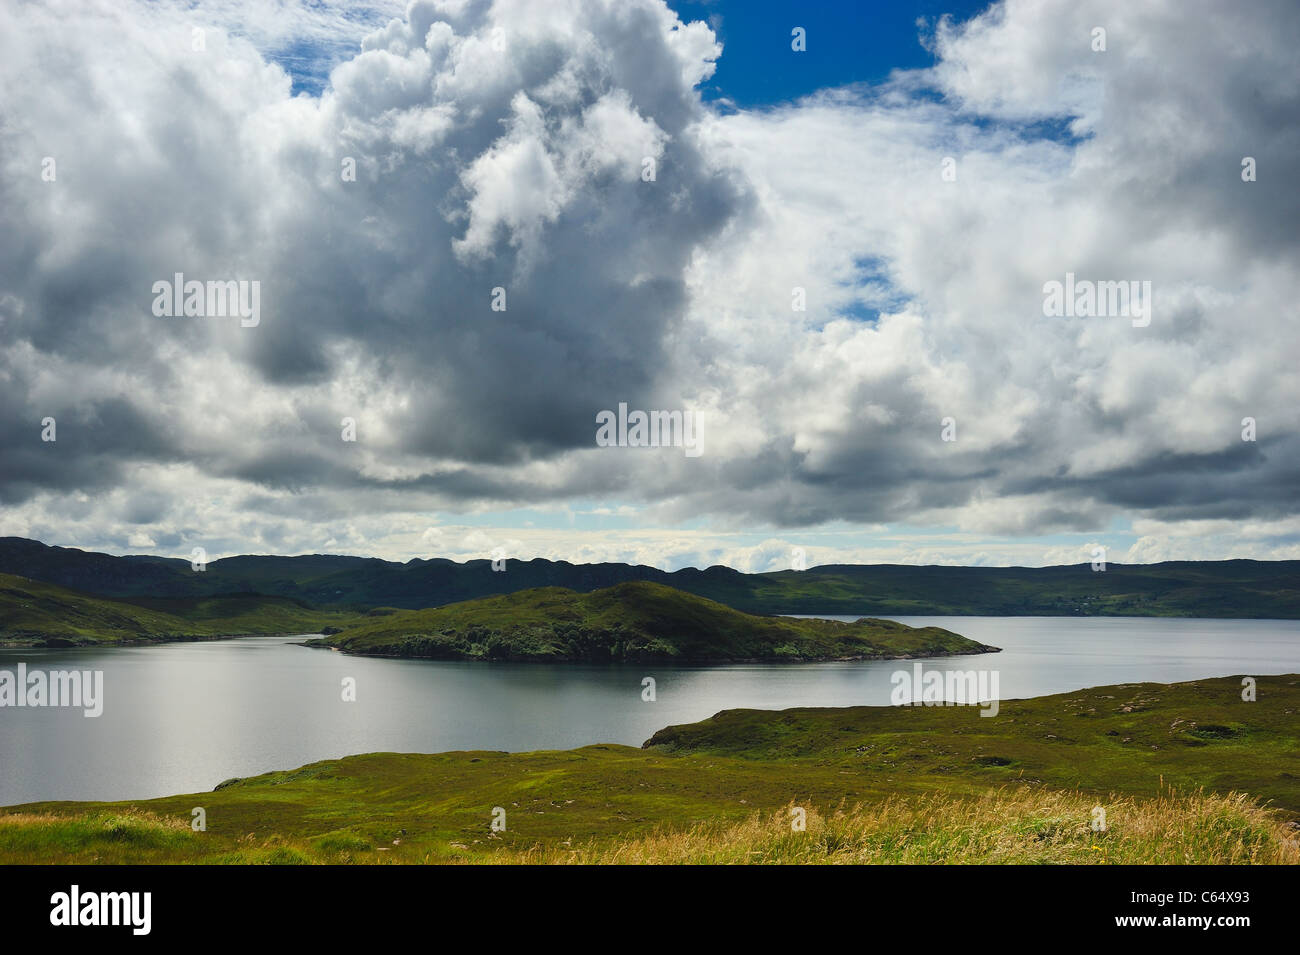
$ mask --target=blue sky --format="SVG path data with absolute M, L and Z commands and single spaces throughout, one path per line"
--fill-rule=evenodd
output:
M 744 109 L 791 101 L 822 89 L 857 83 L 874 83 L 885 79 L 892 70 L 928 67 L 934 59 L 918 40 L 923 28 L 917 22 L 924 19 L 926 34 L 939 17 L 946 14 L 962 21 L 984 10 L 989 4 L 967 0 L 915 0 L 893 3 L 869 3 L 862 0 L 842 0 L 814 4 L 776 0 L 719 0 L 715 2 L 689 2 L 678 0 L 669 4 L 683 20 L 704 20 L 710 24 L 725 48 L 716 73 L 702 88 L 706 100 L 729 99 Z M 806 34 L 806 50 L 800 54 L 791 49 L 791 30 L 802 26 Z
M 704 99 L 724 108 L 757 109 L 790 103 L 824 89 L 884 82 L 894 70 L 929 68 L 936 60 L 925 44 L 941 16 L 963 21 L 988 8 L 984 0 L 912 0 L 887 4 L 848 1 L 811 4 L 783 0 L 670 0 L 669 6 L 685 21 L 705 20 L 724 47 L 715 74 L 700 87 Z M 856 547 L 894 551 L 902 545 L 915 557 L 930 552 L 944 554 L 952 545 L 986 548 L 970 557 L 970 563 L 1006 564 L 1024 543 L 1023 539 L 971 536 L 956 527 L 923 528 L 895 525 L 872 528 L 842 524 L 793 532 L 769 528 L 729 533 L 726 540 L 731 547 L 762 549 L 765 540 L 797 541 L 816 563 L 818 554 Z M 573 501 L 561 509 L 518 509 L 446 517 L 459 530 L 517 528 L 521 531 L 582 531 L 633 535 L 643 525 L 640 513 L 617 502 Z M 295 92 L 320 93 L 335 62 L 353 55 L 344 42 L 322 49 L 301 41 L 278 52 L 274 58 L 294 76 Z M 1057 534 L 1037 537 L 1035 543 L 1067 560 L 1101 538 L 1094 534 Z M 878 260 L 864 260 L 860 277 L 864 291 L 875 287 L 889 308 L 899 305 Z M 1125 522 L 1115 522 L 1104 536 L 1107 548 L 1125 550 L 1137 539 Z M 1069 141 L 1068 131 L 1047 124 L 1025 129 L 1026 137 Z M 847 315 L 874 322 L 880 310 L 860 303 L 848 309 Z M 676 525 L 684 534 L 709 536 L 707 521 L 690 521 Z M 791 43 L 796 26 L 804 29 L 805 50 L 795 52 Z M 699 542 L 688 536 L 682 548 L 699 563 Z M 775 551 L 772 566 L 784 566 L 785 554 Z M 972 118 L 977 126 L 991 123 L 986 118 Z M 715 559 L 726 559 L 720 548 Z
M 1144 0 L 1138 16 L 1119 0 L 1036 0 L 995 7 L 950 0 L 802 4 L 741 0 L 291 0 L 237 6 L 224 0 L 71 0 L 79 30 L 42 4 L 0 5 L 0 86 L 9 91 L 0 139 L 0 202 L 21 241 L 0 257 L 0 403 L 7 408 L 0 533 L 118 552 L 182 554 L 341 552 L 389 557 L 510 555 L 759 569 L 790 565 L 797 549 L 815 562 L 1075 564 L 1104 544 L 1112 562 L 1300 556 L 1300 439 L 1293 341 L 1300 217 L 1293 127 L 1300 6 L 1269 0 L 1249 19 L 1207 0 Z M 142 292 L 177 274 L 265 282 L 259 322 L 159 322 Z M 620 406 L 696 412 L 704 422 L 704 455 L 609 449 L 595 438 L 595 414 Z M 1156 314 L 1147 327 L 1106 315 L 1045 318 L 1043 290 L 1066 275 L 1152 284 Z M 483 310 L 496 286 L 510 285 L 510 311 Z M 32 440 L 45 417 L 58 420 L 59 443 Z M 1245 154 L 1259 158 L 1259 178 L 1243 177 Z M 807 50 L 791 50 L 793 28 L 806 30 Z
M 920 41 L 942 15 L 963 21 L 987 8 L 989 3 L 969 0 L 909 0 L 891 3 L 872 3 L 844 0 L 812 4 L 772 0 L 670 0 L 669 5 L 685 21 L 707 21 L 725 48 L 714 76 L 700 87 L 706 101 L 727 100 L 744 109 L 789 102 L 822 89 L 884 80 L 892 70 L 932 66 L 934 59 Z M 294 92 L 318 95 L 328 80 L 329 69 L 354 55 L 361 37 L 389 17 L 361 8 L 349 17 L 357 24 L 356 44 L 341 39 L 326 46 L 302 39 L 280 47 L 269 54 L 294 78 Z M 791 49 L 791 32 L 794 27 L 805 28 L 807 50 L 798 54 Z

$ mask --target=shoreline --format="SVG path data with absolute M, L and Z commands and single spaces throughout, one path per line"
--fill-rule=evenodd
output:
M 415 660 L 427 660 L 435 662 L 576 664 L 678 664 L 690 666 L 709 666 L 739 664 L 808 664 L 842 662 L 846 663 L 897 660 L 927 659 L 972 656 L 1003 652 L 1003 648 L 980 644 L 979 649 L 947 652 L 943 651 L 931 651 L 906 654 L 894 654 L 806 657 L 705 657 L 649 656 L 615 660 L 575 657 L 548 657 L 526 656 L 493 658 L 469 656 L 433 656 L 355 651 L 322 643 L 303 642 L 292 645 L 313 649 L 329 650 L 350 656 L 380 659 Z
M 284 637 L 304 635 L 299 631 L 275 632 L 234 633 L 230 634 L 173 636 L 157 639 L 125 639 L 109 643 L 90 640 L 75 642 L 67 638 L 57 637 L 45 638 L 49 641 L 61 641 L 57 643 L 17 643 L 0 639 L 0 650 L 26 650 L 30 649 L 51 650 L 109 649 L 123 647 L 140 647 L 184 643 L 207 642 L 254 637 Z

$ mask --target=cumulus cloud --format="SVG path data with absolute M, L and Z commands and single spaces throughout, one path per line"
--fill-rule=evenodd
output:
M 831 525 L 955 528 L 970 539 L 888 547 L 888 554 L 1001 559 L 982 539 L 1097 533 L 1124 519 L 1142 527 L 1133 559 L 1180 553 L 1191 528 L 1215 527 L 1204 557 L 1289 555 L 1295 545 L 1248 529 L 1297 519 L 1296 249 L 1300 11 L 1283 1 L 1238 12 L 1207 3 L 1007 2 L 966 23 L 942 21 L 926 36 L 936 67 L 759 111 L 715 110 L 696 90 L 725 53 L 706 24 L 681 22 L 660 0 L 415 2 L 394 17 L 379 3 L 350 16 L 316 3 L 241 22 L 228 5 L 62 2 L 0 6 L 0 337 L 0 491 L 6 532 L 110 549 L 347 550 L 393 556 L 535 545 L 523 526 L 480 528 L 430 517 L 595 502 L 645 533 L 635 545 L 557 532 L 535 544 L 551 557 L 628 552 L 650 564 L 716 562 L 772 570 L 803 532 Z M 1092 280 L 1148 280 L 1154 289 L 1152 322 L 1043 316 L 1043 284 L 1071 273 Z M 690 458 L 674 448 L 596 448 L 595 414 L 618 406 L 700 411 L 705 454 Z M 155 317 L 152 286 L 174 277 L 260 281 L 261 320 Z M 287 70 L 299 54 L 331 67 L 319 96 L 301 95 Z M 1258 182 L 1241 181 L 1245 156 L 1257 160 Z M 1258 421 L 1258 441 L 1240 439 L 1244 417 Z M 57 420 L 57 441 L 40 440 L 44 418 Z M 1106 29 L 1106 52 L 1091 49 L 1094 28 Z M 728 532 L 761 535 L 729 546 Z

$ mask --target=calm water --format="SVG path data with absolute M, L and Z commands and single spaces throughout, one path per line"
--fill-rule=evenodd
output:
M 282 636 L 111 650 L 0 651 L 0 668 L 104 670 L 104 713 L 88 719 L 77 709 L 0 708 L 0 805 L 48 799 L 128 799 L 209 790 L 220 781 L 349 754 L 373 751 L 519 750 L 565 748 L 601 741 L 638 745 L 662 726 L 699 720 L 723 709 L 888 704 L 892 672 L 912 662 L 696 667 L 448 663 L 360 658 L 292 645 L 299 639 Z M 1144 681 L 1167 682 L 1226 675 L 1300 672 L 1300 621 L 1169 620 L 1138 618 L 1058 618 L 897 617 L 906 623 L 940 625 L 1004 649 L 1004 653 L 924 661 L 925 669 L 997 669 L 1002 699 L 1050 694 L 1096 685 Z M 657 701 L 643 702 L 641 681 L 646 675 L 656 678 Z M 342 678 L 356 678 L 357 702 L 341 701 Z

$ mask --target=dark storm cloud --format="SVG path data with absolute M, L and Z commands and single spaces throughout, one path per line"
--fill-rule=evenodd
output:
M 899 76 L 881 90 L 844 91 L 769 110 L 716 114 L 697 95 L 720 50 L 703 24 L 681 25 L 661 2 L 420 2 L 339 63 L 320 98 L 297 96 L 273 53 L 296 47 L 272 18 L 231 36 L 218 25 L 225 9 L 163 4 L 86 5 L 76 30 L 35 4 L 0 9 L 0 202 L 8 227 L 0 232 L 0 495 L 29 530 L 70 514 L 115 540 L 136 524 L 170 548 L 222 514 L 255 512 L 238 531 L 269 547 L 295 538 L 282 521 L 332 520 L 339 543 L 362 539 L 349 517 L 566 504 L 578 498 L 650 506 L 655 519 L 787 527 L 843 522 L 939 522 L 982 533 L 1042 534 L 1104 527 L 1118 515 L 1173 521 L 1294 517 L 1299 450 L 1295 364 L 1297 205 L 1300 10 L 1278 2 L 1246 15 L 1209 5 L 1042 2 L 939 29 L 936 70 Z M 1153 280 L 1157 317 L 1142 330 L 1121 319 L 1044 319 L 1041 286 L 1069 271 L 1088 278 Z M 705 424 L 702 457 L 595 448 L 595 414 L 624 402 L 641 409 L 699 409 Z M 186 279 L 259 281 L 261 319 L 155 317 L 153 284 Z M 322 5 L 309 24 L 336 51 L 344 20 Z M 1110 49 L 1093 55 L 1085 40 L 1095 22 L 1108 25 Z M 58 419 L 58 443 L 39 441 L 43 416 Z M 948 149 L 961 172 L 951 183 L 938 175 Z M 1245 416 L 1259 419 L 1259 442 L 1240 440 Z M 1241 157 L 1257 159 L 1258 182 L 1241 181 Z M 792 288 L 807 292 L 808 312 L 792 310 Z M 191 46 L 196 21 L 207 29 L 205 50 Z M 958 439 L 941 440 L 941 421 L 953 417 Z M 44 158 L 57 160 L 57 180 L 41 177 Z M 102 511 L 73 497 L 100 495 Z

